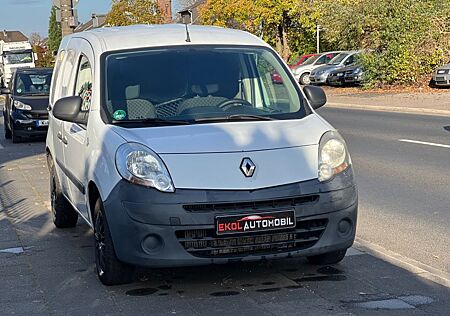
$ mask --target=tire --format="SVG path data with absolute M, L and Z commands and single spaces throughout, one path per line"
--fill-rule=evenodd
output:
M 22 138 L 18 136 L 14 133 L 14 129 L 9 130 L 11 131 L 11 136 L 13 144 L 14 143 L 20 143 L 22 140 Z
M 431 88 L 438 88 L 436 85 L 434 80 L 432 79 L 430 79 L 428 86 Z
M 4 117 L 5 118 L 4 125 L 4 129 L 5 137 L 6 139 L 10 139 L 12 138 L 12 134 L 10 129 L 7 125 L 6 118 Z
M 338 263 L 343 260 L 346 254 L 347 249 L 343 249 L 345 250 L 342 250 L 326 253 L 320 255 L 307 257 L 308 261 L 312 264 L 319 265 L 334 264 Z
M 96 272 L 99 279 L 104 285 L 110 286 L 130 283 L 133 281 L 135 268 L 118 260 L 115 251 L 112 238 L 104 211 L 102 202 L 100 198 L 98 198 L 95 205 L 95 220 L 94 227 L 95 249 Z
M 51 204 L 51 208 L 52 218 L 54 225 L 58 228 L 68 228 L 75 227 L 77 223 L 78 218 L 78 214 L 67 200 L 62 193 L 61 186 L 54 167 L 53 164 L 52 159 L 49 155 L 48 161 L 50 172 L 50 182 Z
M 306 73 L 302 74 L 299 80 L 299 83 L 303 85 L 309 85 L 311 83 L 309 78 L 310 74 L 311 73 Z

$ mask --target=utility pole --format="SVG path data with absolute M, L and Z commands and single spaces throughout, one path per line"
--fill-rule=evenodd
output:
M 73 15 L 73 5 L 72 0 L 60 0 L 61 22 L 62 35 L 63 37 L 67 35 L 69 35 L 73 33 L 74 16 Z

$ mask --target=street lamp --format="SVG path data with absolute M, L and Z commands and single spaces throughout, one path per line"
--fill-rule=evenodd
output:
M 317 37 L 316 35 L 317 41 L 316 45 L 317 47 L 317 53 L 320 53 L 320 31 L 324 30 L 321 25 L 317 24 Z

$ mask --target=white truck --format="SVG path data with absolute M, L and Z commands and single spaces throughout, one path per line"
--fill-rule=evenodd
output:
M 35 57 L 33 53 L 31 44 L 22 33 L 16 31 L 8 32 L 3 30 L 0 34 L 0 87 L 7 87 L 14 71 L 18 68 L 22 68 L 26 67 L 33 68 L 35 67 Z

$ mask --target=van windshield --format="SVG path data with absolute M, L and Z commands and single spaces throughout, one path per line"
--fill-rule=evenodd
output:
M 278 59 L 270 50 L 262 48 L 222 47 L 198 46 L 194 47 L 175 47 L 147 51 L 116 53 L 108 54 L 103 64 L 105 79 L 103 108 L 111 123 L 139 122 L 147 124 L 156 123 L 204 123 L 210 121 L 292 119 L 304 117 L 304 111 L 300 91 Z M 281 80 L 272 78 L 274 73 L 280 74 Z

